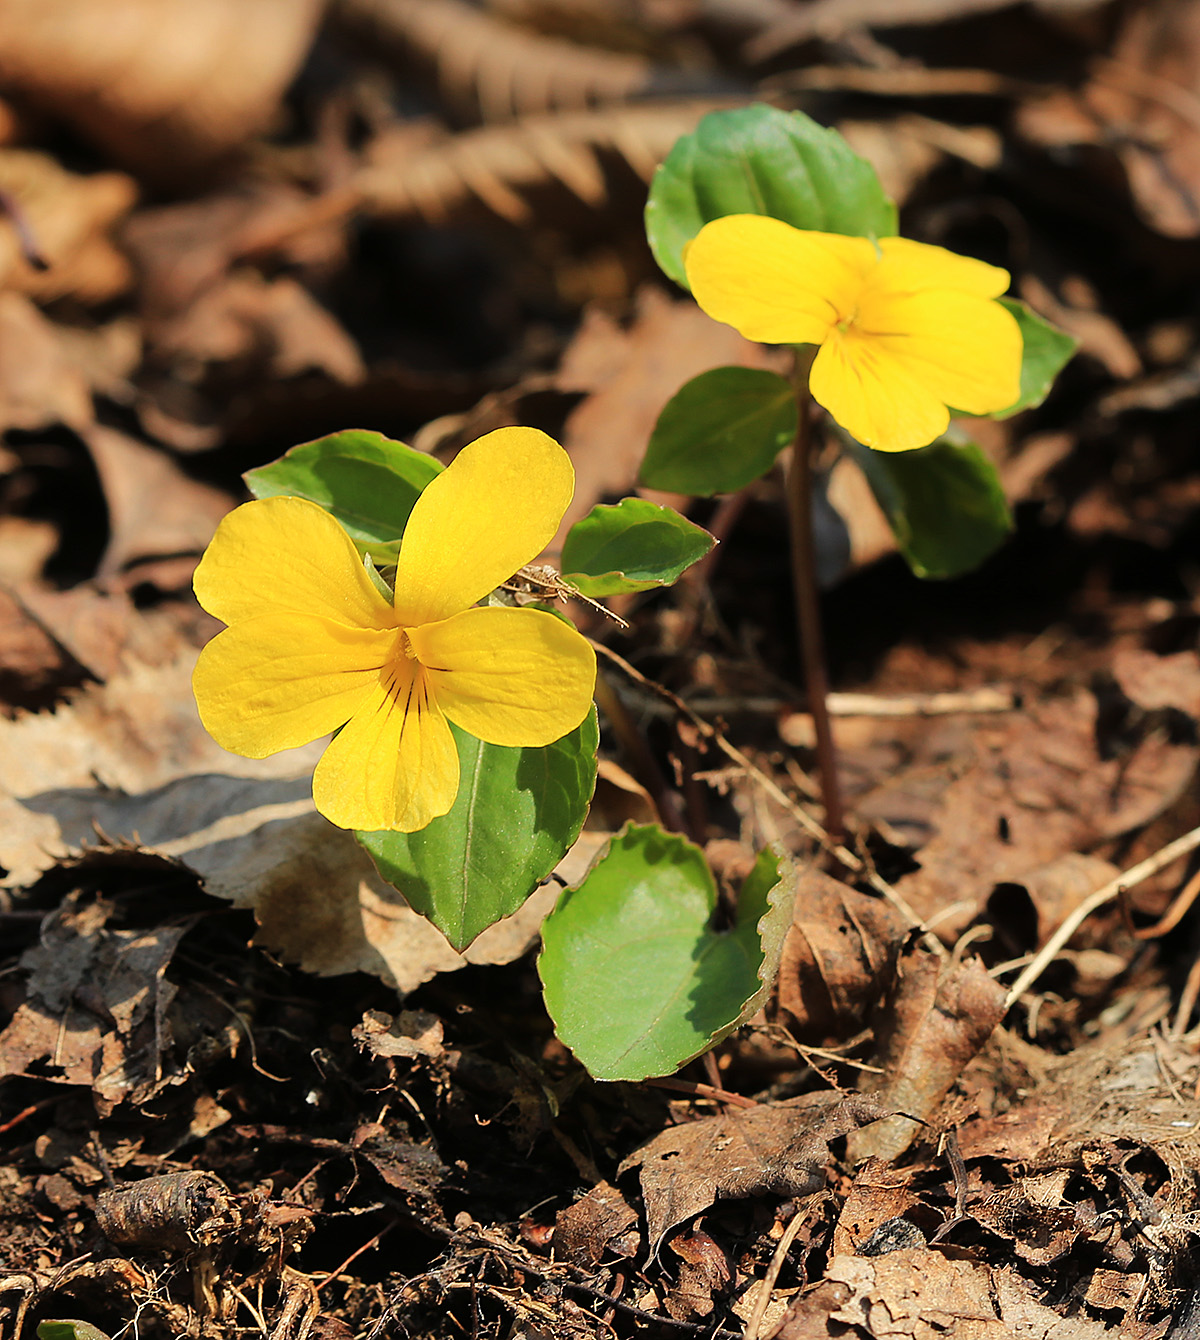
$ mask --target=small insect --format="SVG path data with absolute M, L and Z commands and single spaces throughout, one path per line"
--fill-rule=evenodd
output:
M 502 589 L 513 592 L 519 605 L 548 597 L 562 600 L 577 599 L 596 610 L 623 629 L 627 629 L 629 624 L 597 601 L 583 594 L 549 565 L 525 565 L 509 581 L 502 584 Z

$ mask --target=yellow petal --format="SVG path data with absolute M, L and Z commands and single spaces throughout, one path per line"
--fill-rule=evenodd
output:
M 426 670 L 439 706 L 456 726 L 487 742 L 507 746 L 540 746 L 552 743 L 579 725 L 590 709 L 595 683 L 595 653 L 579 632 L 550 613 L 529 609 L 486 607 L 468 610 L 444 622 L 413 629 L 410 633 L 413 649 Z
M 495 430 L 463 448 L 448 468 L 425 488 L 412 511 L 403 536 L 397 568 L 394 608 L 401 624 L 410 627 L 442 620 L 474 604 L 538 555 L 552 539 L 574 492 L 574 472 L 566 452 L 549 436 L 535 429 L 515 427 Z
M 241 621 L 216 636 L 203 648 L 193 675 L 194 692 L 203 725 L 222 747 L 246 757 L 258 758 L 312 741 L 340 726 L 355 713 L 377 685 L 382 668 L 395 656 L 398 631 L 351 628 L 318 616 L 283 613 Z
M 949 414 L 944 403 L 926 386 L 912 376 L 909 369 L 890 358 L 878 339 L 864 338 L 838 332 L 818 350 L 810 375 L 810 389 L 813 397 L 858 441 L 877 450 L 892 451 L 908 450 L 929 444 L 948 428 Z
M 867 239 L 795 229 L 780 220 L 757 215 L 730 215 L 707 223 L 685 251 L 685 267 L 694 298 L 707 314 L 736 328 L 747 339 L 768 343 L 821 343 L 837 323 L 853 316 L 864 280 L 879 264 L 875 245 Z
M 959 255 L 942 248 L 898 237 L 880 239 L 881 263 L 871 279 L 872 287 L 896 293 L 936 289 L 956 290 L 986 298 L 995 298 L 1006 292 L 1010 283 L 1009 272 L 973 258 Z
M 966 293 L 941 290 L 864 301 L 855 332 L 864 343 L 870 338 L 893 365 L 902 368 L 944 403 L 967 413 L 984 414 L 1005 409 L 1019 397 L 1023 342 L 1015 317 L 997 302 Z
M 228 624 L 270 612 L 318 615 L 345 625 L 369 628 L 395 627 L 395 619 L 385 599 L 374 589 L 351 540 L 336 520 L 316 504 L 293 497 L 279 497 L 246 503 L 224 517 L 196 571 L 193 586 L 202 608 Z
M 313 796 L 317 809 L 338 827 L 370 831 L 389 830 L 413 833 L 451 809 L 460 783 L 458 754 L 448 723 L 429 692 L 429 686 L 416 662 L 402 658 L 373 688 L 368 697 L 325 752 L 313 775 Z

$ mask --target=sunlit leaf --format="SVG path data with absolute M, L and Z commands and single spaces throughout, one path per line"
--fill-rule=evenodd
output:
M 544 926 L 539 968 L 547 1007 L 560 1038 L 596 1078 L 634 1080 L 669 1074 L 720 1040 L 757 1010 L 774 980 L 795 894 L 794 866 L 784 853 L 764 850 L 742 889 L 735 928 L 719 933 L 709 926 L 717 901 L 717 888 L 699 847 L 653 826 L 630 826 L 614 837 L 605 853 L 577 888 L 565 891 Z
M 598 730 L 595 708 L 579 727 L 555 743 L 542 748 L 508 748 L 483 743 L 452 726 L 459 753 L 461 776 L 458 794 L 451 811 L 417 832 L 360 832 L 355 835 L 372 857 L 382 877 L 398 889 L 412 908 L 424 915 L 461 951 L 494 922 L 515 912 L 573 844 L 582 827 L 595 785 Z
M 714 537 L 673 510 L 640 498 L 630 497 L 615 505 L 598 505 L 570 529 L 563 546 L 561 558 L 564 579 L 591 598 L 641 590 L 672 584 L 688 567 L 712 549 Z
M 710 113 L 700 120 L 695 131 L 678 140 L 652 180 L 645 216 L 647 236 L 658 264 L 669 277 L 687 289 L 682 250 L 706 222 L 729 214 L 752 213 L 778 218 L 799 228 L 863 236 L 885 237 L 896 233 L 896 211 L 868 161 L 856 155 L 838 131 L 825 128 L 802 113 L 759 105 Z
M 410 512 L 423 488 L 444 469 L 433 457 L 372 431 L 348 430 L 299 445 L 274 462 L 245 473 L 244 480 L 256 499 L 284 495 L 305 498 L 325 508 L 338 520 L 362 551 L 381 564 L 394 563 L 399 543 Z

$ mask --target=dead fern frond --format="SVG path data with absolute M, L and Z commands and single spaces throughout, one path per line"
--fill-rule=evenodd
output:
M 656 67 L 642 56 L 589 48 L 520 28 L 456 0 L 336 0 L 332 15 L 344 28 L 370 40 L 380 50 L 431 74 L 446 108 L 462 122 L 502 122 L 521 116 L 624 100 L 648 91 Z
M 511 223 L 522 225 L 532 221 L 532 208 L 523 193 L 556 180 L 587 205 L 597 208 L 609 194 L 600 154 L 618 154 L 647 182 L 679 136 L 693 129 L 704 113 L 732 104 L 728 101 L 698 100 L 529 117 L 510 125 L 481 128 L 413 149 L 411 139 L 403 139 L 394 155 L 383 142 L 376 146 L 371 164 L 358 173 L 355 182 L 361 204 L 366 211 L 385 217 L 417 216 L 438 223 L 477 200 Z

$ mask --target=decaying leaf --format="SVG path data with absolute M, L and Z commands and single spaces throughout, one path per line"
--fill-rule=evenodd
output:
M 833 1321 L 848 1325 L 866 1325 L 868 1334 L 931 1340 L 949 1327 L 963 1340 L 1009 1340 L 1016 1334 L 1035 1340 L 1095 1340 L 1109 1331 L 1103 1321 L 1079 1317 L 1065 1319 L 1059 1311 L 1042 1304 L 1029 1284 L 1012 1271 L 978 1262 L 949 1258 L 935 1250 L 915 1246 L 876 1257 L 836 1256 L 828 1263 L 827 1280 L 849 1287 L 851 1294 L 839 1309 L 828 1314 Z
M 812 867 L 801 874 L 792 926 L 788 933 L 779 974 L 779 1005 L 794 1019 L 802 1037 L 816 1041 L 848 1037 L 863 1026 L 870 1006 L 889 982 L 897 950 L 906 930 L 898 911 L 878 897 L 860 893 Z
M 955 770 L 919 758 L 859 801 L 858 810 L 864 819 L 879 818 L 910 837 L 920 868 L 897 881 L 897 888 L 921 917 L 936 917 L 938 933 L 952 943 L 975 918 L 997 882 L 1016 881 L 1065 855 L 1139 828 L 1178 799 L 1195 774 L 1200 748 L 1188 737 L 1153 726 L 1136 736 L 1120 757 L 1104 755 L 1097 737 L 1101 708 L 1094 694 L 1079 689 L 1069 695 L 1033 702 L 1022 712 L 980 720 L 954 743 L 963 751 Z M 946 749 L 947 735 L 935 737 L 937 748 Z
M 636 1231 L 638 1216 L 618 1189 L 606 1182 L 601 1182 L 573 1204 L 559 1211 L 555 1221 L 554 1248 L 556 1257 L 580 1265 L 594 1268 L 607 1256 L 629 1256 L 635 1254 L 640 1245 L 640 1235 Z
M 893 988 L 876 1013 L 877 1045 L 876 1061 L 883 1071 L 882 1079 L 872 1087 L 872 1098 L 904 1116 L 894 1116 L 850 1137 L 847 1154 L 854 1163 L 868 1156 L 893 1158 L 904 1150 L 919 1130 L 911 1118 L 928 1119 L 1003 1018 L 1005 993 L 1002 987 L 989 976 L 978 958 L 946 962 L 917 944 L 899 958 Z
M 699 1120 L 668 1129 L 624 1160 L 619 1172 L 639 1168 L 652 1254 L 657 1254 L 668 1231 L 710 1207 L 718 1198 L 744 1198 L 772 1194 L 789 1197 L 813 1194 L 823 1186 L 830 1159 L 829 1142 L 888 1115 L 890 1110 L 864 1097 L 823 1095 L 819 1102 L 757 1108 Z
M 45 918 L 38 943 L 23 954 L 19 964 L 27 973 L 26 998 L 0 1036 L 0 1071 L 7 1075 L 42 1073 L 59 1083 L 91 1087 L 98 1105 L 107 1112 L 126 1097 L 141 1101 L 155 1094 L 163 1081 L 162 1056 L 169 1041 L 164 1017 L 175 989 L 163 976 L 188 924 L 145 931 L 108 930 L 105 925 L 107 911 L 101 903 L 67 906 Z

